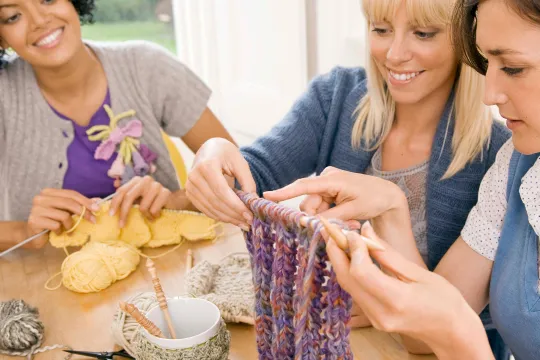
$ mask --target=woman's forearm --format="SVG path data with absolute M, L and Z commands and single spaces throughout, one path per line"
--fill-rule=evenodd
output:
M 493 360 L 494 358 L 485 330 L 479 317 L 470 307 L 466 308 L 465 315 L 454 317 L 454 324 L 447 324 L 450 330 L 448 337 L 439 344 L 432 346 L 437 357 L 441 360 L 475 359 L 482 360 Z
M 405 196 L 401 194 L 396 194 L 396 206 L 391 210 L 373 220 L 373 224 L 375 231 L 395 249 L 401 253 L 404 257 L 422 267 L 428 269 L 418 250 L 412 229 L 409 210 L 407 200 Z M 423 342 L 402 334 L 402 338 L 403 344 L 408 351 L 413 354 L 429 354 L 433 353 L 432 349 Z
M 27 229 L 26 222 L 0 222 L 0 250 L 5 250 L 10 247 L 26 239 L 27 235 Z

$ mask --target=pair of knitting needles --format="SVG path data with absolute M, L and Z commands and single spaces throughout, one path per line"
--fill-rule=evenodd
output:
M 2 257 L 23 246 L 49 233 L 51 231 L 49 230 L 45 230 L 33 236 L 32 236 L 27 239 L 8 249 L 3 252 L 0 253 L 0 257 Z M 99 200 L 96 204 L 99 205 L 113 198 L 116 194 L 117 193 L 113 193 L 105 198 Z
M 334 240 L 340 249 L 341 249 L 347 253 L 349 249 L 347 237 L 346 238 L 347 231 L 341 229 L 335 225 L 329 222 L 328 220 L 321 216 L 317 217 L 328 233 Z M 368 249 L 373 250 L 377 250 L 381 251 L 386 250 L 381 244 L 374 240 L 369 238 L 362 235 L 359 235 L 366 245 Z M 310 217 L 302 217 L 300 220 L 300 224 L 305 227 L 310 226 Z
M 176 334 L 168 308 L 166 297 L 163 290 L 153 261 L 149 257 L 147 260 L 146 266 L 152 278 L 154 288 L 160 308 L 163 313 L 172 339 L 177 338 Z M 121 310 L 132 316 L 141 326 L 154 336 L 161 338 L 166 338 L 162 331 L 151 321 L 139 311 L 137 307 L 132 304 L 121 302 L 119 303 Z M 193 257 L 191 249 L 188 249 L 187 255 L 186 268 L 187 272 L 191 269 L 193 262 Z

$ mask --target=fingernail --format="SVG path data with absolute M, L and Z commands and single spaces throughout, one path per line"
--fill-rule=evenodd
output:
M 125 224 L 124 220 L 120 220 L 119 223 L 119 227 L 122 228 L 123 228 Z
M 250 228 L 246 225 L 242 224 L 238 226 L 244 231 L 247 232 L 251 231 L 250 230 Z
M 243 216 L 248 222 L 249 223 L 251 223 L 253 219 L 253 218 L 252 214 L 248 213 L 249 212 L 245 212 L 244 211 Z
M 100 206 L 98 204 L 94 203 L 93 205 L 92 203 L 91 210 L 96 212 L 100 210 Z
M 369 220 L 364 222 L 363 226 L 366 226 L 368 230 L 369 229 L 373 229 L 373 228 Z
M 114 216 L 115 212 L 114 208 L 113 210 L 112 208 L 109 212 L 109 216 Z
M 92 216 L 91 215 L 90 220 L 93 224 L 96 224 L 97 222 L 97 220 L 95 216 Z

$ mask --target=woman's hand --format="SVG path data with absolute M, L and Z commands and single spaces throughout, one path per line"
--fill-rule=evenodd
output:
M 129 212 L 132 206 L 137 202 L 139 203 L 139 209 L 146 218 L 153 220 L 159 217 L 162 209 L 166 206 L 170 199 L 171 192 L 161 184 L 148 175 L 144 177 L 135 177 L 118 189 L 111 203 L 110 210 L 110 216 L 115 215 L 119 210 L 119 225 L 121 228 L 125 226 Z
M 89 221 L 95 222 L 95 218 L 91 212 L 99 210 L 99 206 L 92 200 L 75 191 L 60 189 L 45 189 L 33 199 L 33 203 L 27 223 L 26 229 L 27 237 L 37 234 L 45 230 L 49 230 L 59 234 L 72 228 L 74 224 L 73 215 L 79 215 L 83 212 L 83 208 L 86 208 L 84 218 Z M 45 235 L 40 238 L 33 241 L 26 246 L 28 248 L 40 248 L 44 246 L 48 239 L 48 235 Z
M 371 327 L 372 325 L 369 319 L 364 313 L 360 306 L 353 302 L 351 313 L 351 318 L 349 324 L 350 328 L 360 328 Z
M 232 189 L 236 177 L 244 192 L 256 192 L 256 185 L 254 181 L 248 164 L 236 146 L 225 139 L 217 138 L 207 141 L 197 153 L 195 160 L 186 185 L 186 192 L 193 205 L 208 216 L 220 221 L 231 223 L 246 229 L 253 218 L 251 211 L 245 206 Z
M 405 196 L 399 187 L 393 183 L 376 177 L 340 170 L 329 166 L 322 172 L 320 176 L 301 179 L 281 189 L 263 193 L 266 199 L 277 202 L 287 200 L 302 195 L 308 195 L 300 205 L 301 210 L 310 215 L 319 214 L 327 218 L 336 218 L 344 221 L 355 220 L 367 220 L 387 213 L 395 209 L 404 210 L 408 212 L 407 201 Z M 331 208 L 332 203 L 337 206 Z
M 465 358 L 492 359 L 491 351 L 480 319 L 468 305 L 458 290 L 440 276 L 426 270 L 408 261 L 385 243 L 385 251 L 374 251 L 370 253 L 361 239 L 355 232 L 349 232 L 347 236 L 349 241 L 350 259 L 331 238 L 327 242 L 327 251 L 339 283 L 353 298 L 361 306 L 364 313 L 375 328 L 385 331 L 401 333 L 423 341 L 430 346 L 440 359 L 460 359 Z M 362 229 L 362 235 L 381 241 L 367 222 Z M 370 255 L 378 262 L 382 270 L 372 262 Z

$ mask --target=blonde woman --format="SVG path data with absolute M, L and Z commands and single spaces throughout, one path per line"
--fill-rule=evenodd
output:
M 411 261 L 424 262 L 432 270 L 460 234 L 470 210 L 476 204 L 481 180 L 494 161 L 496 153 L 510 135 L 504 125 L 493 121 L 488 108 L 482 102 L 484 79 L 471 68 L 461 63 L 452 47 L 450 25 L 454 0 L 363 0 L 363 6 L 369 29 L 369 63 L 367 68 L 336 68 L 328 74 L 316 78 L 282 121 L 267 134 L 250 146 L 240 149 L 224 139 L 212 139 L 205 143 L 198 152 L 186 187 L 187 195 L 197 208 L 211 217 L 245 227 L 253 217 L 231 189 L 235 180 L 242 189 L 259 193 L 280 188 L 311 174 L 318 174 L 330 166 L 351 172 L 371 175 L 385 180 L 398 197 L 404 194 L 410 211 L 410 220 L 418 251 L 413 251 L 407 246 L 395 248 Z M 301 205 L 307 213 L 317 213 L 329 207 L 322 197 L 311 197 Z
M 439 359 L 492 359 L 487 339 L 477 314 L 489 302 L 494 325 L 516 360 L 540 359 L 540 198 L 539 194 L 540 168 L 540 53 L 537 45 L 540 41 L 540 8 L 538 0 L 458 0 L 454 15 L 453 29 L 455 43 L 468 63 L 485 76 L 486 86 L 484 99 L 487 104 L 496 105 L 512 133 L 512 139 L 502 146 L 493 165 L 481 182 L 477 204 L 471 211 L 461 234 L 433 272 L 426 271 L 421 263 L 413 263 L 392 249 L 394 243 L 406 243 L 413 249 L 416 242 L 408 235 L 410 224 L 399 220 L 407 217 L 408 209 L 397 201 L 387 197 L 383 187 L 377 188 L 362 175 L 330 170 L 323 176 L 301 180 L 280 190 L 264 195 L 270 198 L 286 198 L 305 191 L 335 202 L 334 214 L 344 210 L 346 217 L 355 216 L 347 209 L 356 208 L 358 214 L 383 214 L 387 209 L 393 213 L 388 222 L 383 219 L 374 227 L 385 241 L 386 251 L 369 251 L 355 232 L 349 232 L 350 259 L 332 240 L 327 243 L 327 251 L 340 283 L 362 307 L 375 326 L 386 331 L 405 333 L 427 343 Z M 362 229 L 364 235 L 377 240 L 377 235 L 367 222 Z M 370 197 L 377 197 L 378 209 L 368 201 Z

